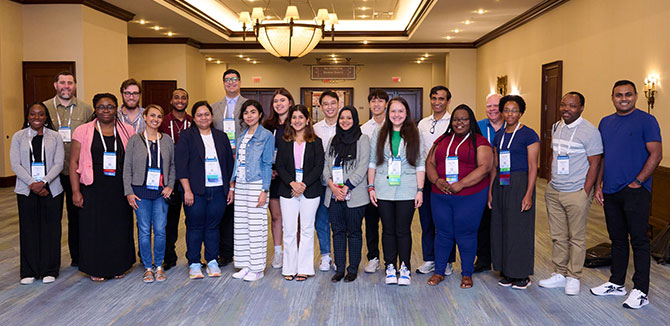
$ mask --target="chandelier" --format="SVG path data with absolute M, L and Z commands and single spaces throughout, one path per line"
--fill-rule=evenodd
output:
M 337 13 L 328 13 L 328 9 L 319 9 L 317 15 L 314 19 L 315 23 L 300 23 L 296 22 L 299 18 L 297 7 L 289 4 L 286 11 L 285 17 L 283 22 L 274 22 L 264 23 L 263 20 L 265 18 L 263 8 L 257 7 L 253 9 L 251 15 L 248 11 L 244 11 L 239 14 L 239 20 L 243 25 L 243 40 L 245 40 L 247 26 L 252 27 L 257 41 L 269 52 L 275 56 L 289 61 L 303 56 L 313 50 L 320 40 L 325 37 L 325 29 L 326 25 L 331 25 L 331 36 L 334 41 L 334 25 L 338 23 Z

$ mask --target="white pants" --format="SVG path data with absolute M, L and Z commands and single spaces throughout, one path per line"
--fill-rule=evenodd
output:
M 310 199 L 302 196 L 289 198 L 280 197 L 280 205 L 282 214 L 283 242 L 284 249 L 282 275 L 294 275 L 299 274 L 310 275 L 314 275 L 314 224 L 316 212 L 320 204 L 320 197 Z M 300 216 L 300 246 L 298 246 L 297 239 L 298 216 Z
M 249 182 L 251 183 L 241 182 L 236 183 L 234 199 L 234 264 L 236 268 L 248 268 L 253 272 L 261 272 L 265 270 L 266 264 L 267 242 L 268 223 L 267 220 L 267 202 L 261 207 L 257 207 L 258 199 L 262 189 L 262 181 Z

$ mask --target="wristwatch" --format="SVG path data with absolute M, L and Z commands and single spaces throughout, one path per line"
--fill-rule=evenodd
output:
M 644 183 L 640 180 L 636 178 L 634 181 L 636 184 L 641 185 Z
M 262 189 L 261 191 L 265 193 L 268 193 L 270 191 L 267 189 Z
M 417 192 L 423 192 L 424 188 L 417 188 Z

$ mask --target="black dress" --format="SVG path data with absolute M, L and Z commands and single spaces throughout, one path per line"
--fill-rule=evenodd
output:
M 125 152 L 120 137 L 117 137 L 117 160 L 115 176 L 105 176 L 103 170 L 103 154 L 104 150 L 99 132 L 95 131 L 91 147 L 94 181 L 90 186 L 80 185 L 84 201 L 83 207 L 79 212 L 80 238 L 80 255 L 79 270 L 91 276 L 109 278 L 123 274 L 130 269 L 135 262 L 135 252 L 133 230 L 133 219 L 132 210 L 124 195 L 122 173 Z M 114 136 L 104 136 L 107 148 L 111 151 L 114 147 Z

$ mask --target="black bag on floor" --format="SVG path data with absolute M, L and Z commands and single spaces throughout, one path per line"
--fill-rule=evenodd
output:
M 666 264 L 670 263 L 670 225 L 669 225 L 653 239 L 651 243 L 651 255 L 658 263 L 662 264 Z
M 594 268 L 611 265 L 612 261 L 611 250 L 611 243 L 601 243 L 597 245 L 586 250 L 586 255 L 585 259 L 584 266 L 588 268 Z

